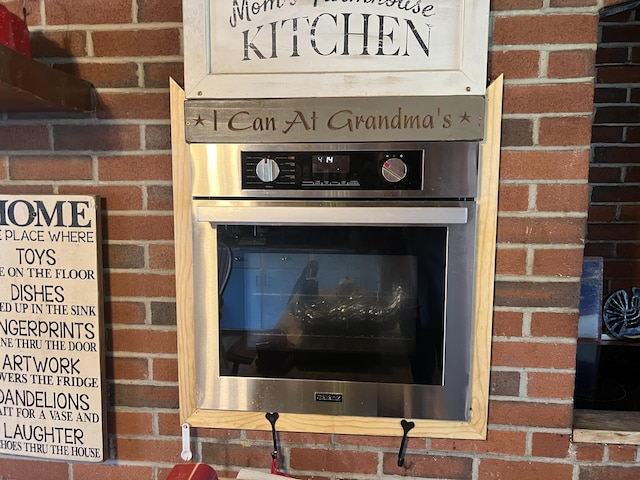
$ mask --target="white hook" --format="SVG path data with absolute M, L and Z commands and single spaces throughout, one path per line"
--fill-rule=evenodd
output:
M 182 424 L 182 447 L 181 458 L 185 461 L 190 461 L 192 458 L 192 453 L 190 445 L 190 425 L 186 422 Z

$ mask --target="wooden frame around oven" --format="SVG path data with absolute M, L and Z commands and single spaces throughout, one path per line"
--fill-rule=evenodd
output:
M 501 118 L 503 81 L 501 76 L 487 88 L 487 115 L 485 141 L 481 144 L 477 228 L 477 256 L 475 272 L 475 292 L 471 392 L 471 415 L 469 421 L 415 420 L 416 425 L 410 436 L 447 438 L 486 439 L 488 418 L 489 382 L 494 289 Z M 176 294 L 179 380 L 180 420 L 194 427 L 258 430 L 270 430 L 271 426 L 262 412 L 242 412 L 198 409 L 196 401 L 194 313 L 191 207 L 191 175 L 188 145 L 185 141 L 184 90 L 172 80 L 170 85 L 172 145 Z M 277 428 L 282 431 L 387 436 L 402 436 L 398 419 L 298 414 L 281 414 Z

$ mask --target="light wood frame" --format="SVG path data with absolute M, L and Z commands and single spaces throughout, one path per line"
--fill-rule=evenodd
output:
M 503 83 L 501 76 L 487 89 L 487 130 L 484 141 L 481 145 L 477 229 L 478 233 L 475 275 L 475 291 L 471 391 L 471 413 L 469 421 L 417 420 L 410 436 L 475 439 L 486 439 L 488 412 L 490 356 L 492 328 L 499 172 L 500 134 Z M 171 81 L 171 107 L 175 236 L 176 272 L 176 305 L 177 309 L 180 404 L 180 420 L 194 427 L 264 430 L 272 428 L 263 413 L 209 410 L 199 409 L 196 402 L 195 353 L 191 208 L 191 171 L 188 145 L 184 139 L 184 101 L 186 97 L 182 87 Z M 295 414 L 281 414 L 277 429 L 284 431 L 387 436 L 402 436 L 399 419 Z

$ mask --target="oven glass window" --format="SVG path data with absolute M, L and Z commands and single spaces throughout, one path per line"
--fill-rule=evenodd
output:
M 263 377 L 441 385 L 443 381 L 444 316 L 447 249 L 447 227 L 269 226 L 217 225 L 218 254 L 220 374 L 224 376 Z

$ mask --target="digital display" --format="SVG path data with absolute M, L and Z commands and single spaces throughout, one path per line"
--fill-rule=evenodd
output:
M 312 173 L 326 174 L 329 173 L 349 173 L 350 159 L 349 155 L 339 155 L 329 154 L 323 155 L 315 154 L 311 156 L 312 158 Z

